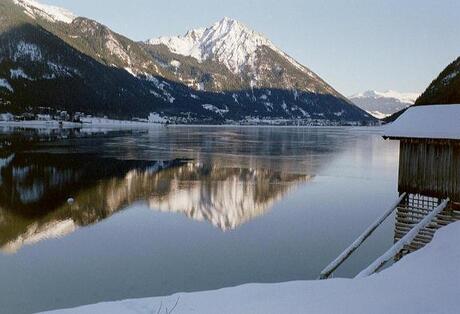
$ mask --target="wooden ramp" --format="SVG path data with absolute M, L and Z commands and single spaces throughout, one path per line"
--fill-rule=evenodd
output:
M 350 246 L 346 249 L 333 261 L 325 268 L 324 268 L 320 274 L 319 279 L 325 279 L 329 278 L 338 267 L 342 264 L 363 244 L 366 239 L 370 237 L 375 230 L 391 215 L 399 205 L 406 196 L 406 193 L 403 193 L 395 203 L 380 217 L 365 230 Z
M 448 198 L 444 200 L 413 194 L 403 193 L 391 208 L 387 211 L 364 231 L 357 239 L 320 273 L 319 279 L 328 279 L 338 267 L 345 262 L 384 221 L 396 210 L 395 235 L 394 245 L 386 252 L 369 266 L 358 274 L 356 278 L 366 277 L 376 272 L 388 262 L 393 259 L 397 260 L 406 254 L 410 253 L 422 247 L 431 241 L 436 230 L 452 222 L 460 220 L 460 204 L 453 202 Z
M 395 232 L 394 239 L 395 243 L 399 241 L 427 215 L 435 209 L 443 201 L 438 198 L 425 196 L 418 194 L 407 194 L 398 206 L 396 212 Z M 405 255 L 413 252 L 423 247 L 431 241 L 436 231 L 441 228 L 453 222 L 460 221 L 460 203 L 453 202 L 452 200 L 442 212 L 435 216 L 433 220 L 424 228 L 420 231 L 412 242 L 404 247 L 396 256 L 397 261 Z

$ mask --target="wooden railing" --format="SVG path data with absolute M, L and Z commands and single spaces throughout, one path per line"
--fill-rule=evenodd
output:
M 380 217 L 365 230 L 355 241 L 321 272 L 319 279 L 325 279 L 329 278 L 334 271 L 349 258 L 354 251 L 359 248 L 362 244 L 395 210 L 401 202 L 406 196 L 406 193 L 403 193 L 399 198 L 392 206 L 392 207 L 388 210 Z
M 436 208 L 432 211 L 422 220 L 415 226 L 400 240 L 395 244 L 384 254 L 375 261 L 369 266 L 358 274 L 355 278 L 361 278 L 366 277 L 372 274 L 377 271 L 390 260 L 396 256 L 404 247 L 406 245 L 410 244 L 414 240 L 421 230 L 430 224 L 436 216 L 440 214 L 447 206 L 451 199 L 446 199 Z

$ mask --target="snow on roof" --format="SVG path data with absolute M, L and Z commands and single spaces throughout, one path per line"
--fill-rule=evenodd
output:
M 451 139 L 460 140 L 460 104 L 454 104 L 452 105 L 441 105 L 415 106 L 410 108 L 394 122 L 385 127 L 384 137 L 393 138 L 416 138 L 439 139 Z

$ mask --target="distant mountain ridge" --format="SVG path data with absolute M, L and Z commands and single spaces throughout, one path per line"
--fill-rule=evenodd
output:
M 460 56 L 457 59 L 447 66 L 429 86 L 421 96 L 415 102 L 414 106 L 427 105 L 459 104 L 460 104 Z M 406 108 L 390 116 L 385 119 L 386 122 L 391 122 L 395 120 L 405 112 Z
M 439 75 L 430 85 L 417 101 L 415 105 L 440 104 L 460 104 L 460 57 L 459 57 L 445 68 Z
M 41 4 L 33 0 L 5 0 L 0 3 L 0 103 L 3 111 L 18 113 L 48 108 L 120 118 L 147 118 L 151 112 L 173 123 L 261 123 L 302 124 L 354 124 L 374 122 L 373 118 L 353 104 L 310 70 L 298 63 L 273 45 L 269 40 L 235 20 L 225 18 L 207 29 L 191 31 L 184 37 L 136 42 L 114 32 L 107 27 L 93 20 L 77 16 L 64 9 Z
M 412 105 L 413 105 L 420 94 L 418 93 L 403 93 L 391 90 L 389 90 L 382 92 L 370 90 L 361 93 L 355 94 L 349 97 L 351 101 L 377 118 L 382 119 L 387 117 Z

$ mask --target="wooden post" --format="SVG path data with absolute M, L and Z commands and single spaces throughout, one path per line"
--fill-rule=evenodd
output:
M 389 210 L 388 210 L 379 218 L 372 224 L 343 252 L 320 273 L 319 279 L 325 279 L 329 278 L 332 273 L 358 248 L 359 248 L 366 239 L 385 221 L 387 217 L 391 215 L 407 194 L 404 192 L 399 198 L 392 206 Z
M 394 257 L 402 250 L 404 246 L 410 244 L 416 237 L 420 231 L 424 228 L 440 213 L 446 208 L 450 200 L 451 199 L 446 199 L 435 209 L 430 213 L 421 221 L 405 235 L 402 239 L 395 244 L 383 255 L 368 267 L 359 273 L 355 278 L 363 278 L 369 276 L 375 272 L 383 266 L 387 262 Z

